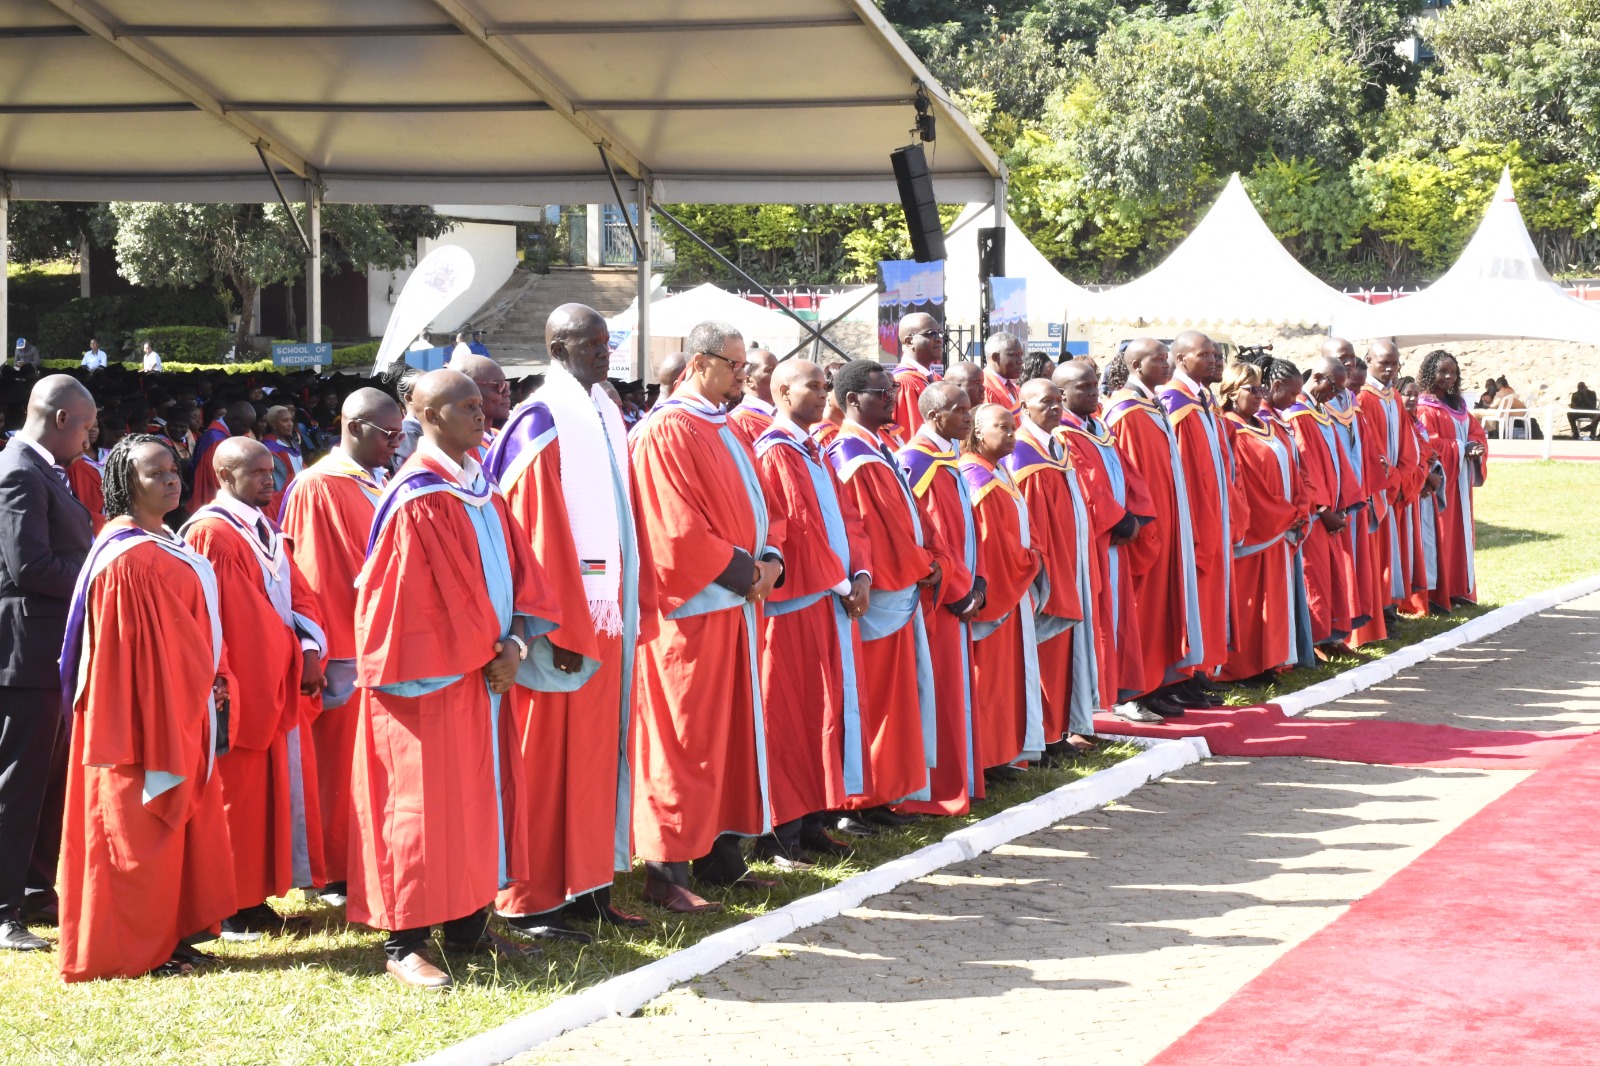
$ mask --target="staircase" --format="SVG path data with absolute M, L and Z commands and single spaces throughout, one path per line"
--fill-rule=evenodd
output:
M 497 362 L 507 366 L 546 365 L 549 359 L 544 346 L 544 325 L 555 308 L 566 303 L 582 303 L 609 317 L 621 312 L 634 300 L 637 292 L 637 272 L 632 268 L 574 268 L 552 267 L 550 273 L 541 275 L 518 270 L 485 305 L 489 310 L 474 321 L 474 327 L 485 330 L 485 341 Z

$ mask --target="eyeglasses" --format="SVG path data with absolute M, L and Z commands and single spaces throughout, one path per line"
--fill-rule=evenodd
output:
M 748 362 L 744 361 L 736 362 L 718 353 L 704 352 L 699 352 L 695 354 L 704 355 L 719 360 L 728 364 L 736 374 L 745 372 L 748 366 Z
M 946 332 L 942 330 L 928 330 L 910 334 L 907 339 L 911 339 L 920 336 L 932 339 L 941 339 L 946 336 Z
M 367 420 L 359 418 L 352 418 L 348 420 L 353 424 L 367 425 L 383 436 L 387 442 L 397 444 L 403 439 L 403 430 L 387 430 Z
M 510 382 L 504 381 L 493 383 L 480 383 L 480 391 L 485 389 L 499 393 L 509 394 L 511 390 Z
M 1242 387 L 1242 391 L 1254 396 L 1261 397 L 1267 395 L 1268 390 L 1261 386 L 1257 385 L 1248 385 Z
M 900 390 L 900 386 L 896 383 L 885 388 L 853 390 L 860 394 L 874 394 L 886 397 L 891 397 L 897 395 Z

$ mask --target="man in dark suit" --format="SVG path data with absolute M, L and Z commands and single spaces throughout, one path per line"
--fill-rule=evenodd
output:
M 85 451 L 96 416 L 95 400 L 84 386 L 66 374 L 43 377 L 30 392 L 26 422 L 0 454 L 0 950 L 49 950 L 49 943 L 29 932 L 24 922 L 24 905 L 48 901 L 54 885 L 69 732 L 64 722 L 58 667 L 72 590 L 92 544 L 90 513 L 70 491 L 64 467 Z

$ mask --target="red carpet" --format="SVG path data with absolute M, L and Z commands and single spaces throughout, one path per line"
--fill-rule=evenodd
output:
M 1509 1062 L 1523 1066 L 1575 1066 L 1600 1060 L 1600 939 L 1591 927 L 1600 907 L 1600 740 L 1599 736 L 1574 745 L 1569 753 L 1489 805 L 1312 938 L 1295 948 L 1153 1060 L 1151 1066 L 1237 1066 L 1255 1064 L 1455 1066 Z
M 1107 713 L 1095 717 L 1098 732 L 1168 738 L 1203 736 L 1214 755 L 1271 756 L 1303 756 L 1364 763 L 1417 766 L 1531 770 L 1543 767 L 1592 734 L 1557 734 L 1523 731 L 1493 731 L 1380 719 L 1312 719 L 1286 716 L 1276 705 L 1190 711 L 1182 718 L 1151 725 L 1132 724 Z

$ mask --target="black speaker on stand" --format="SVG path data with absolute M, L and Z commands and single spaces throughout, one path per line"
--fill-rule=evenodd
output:
M 922 144 L 914 144 L 891 151 L 891 161 L 905 216 L 915 260 L 922 263 L 946 259 L 943 231 Z
M 977 241 L 980 294 L 980 318 L 979 329 L 981 337 L 986 341 L 990 333 L 990 314 L 993 309 L 993 296 L 990 278 L 1005 276 L 1005 230 L 1003 226 L 978 228 Z

